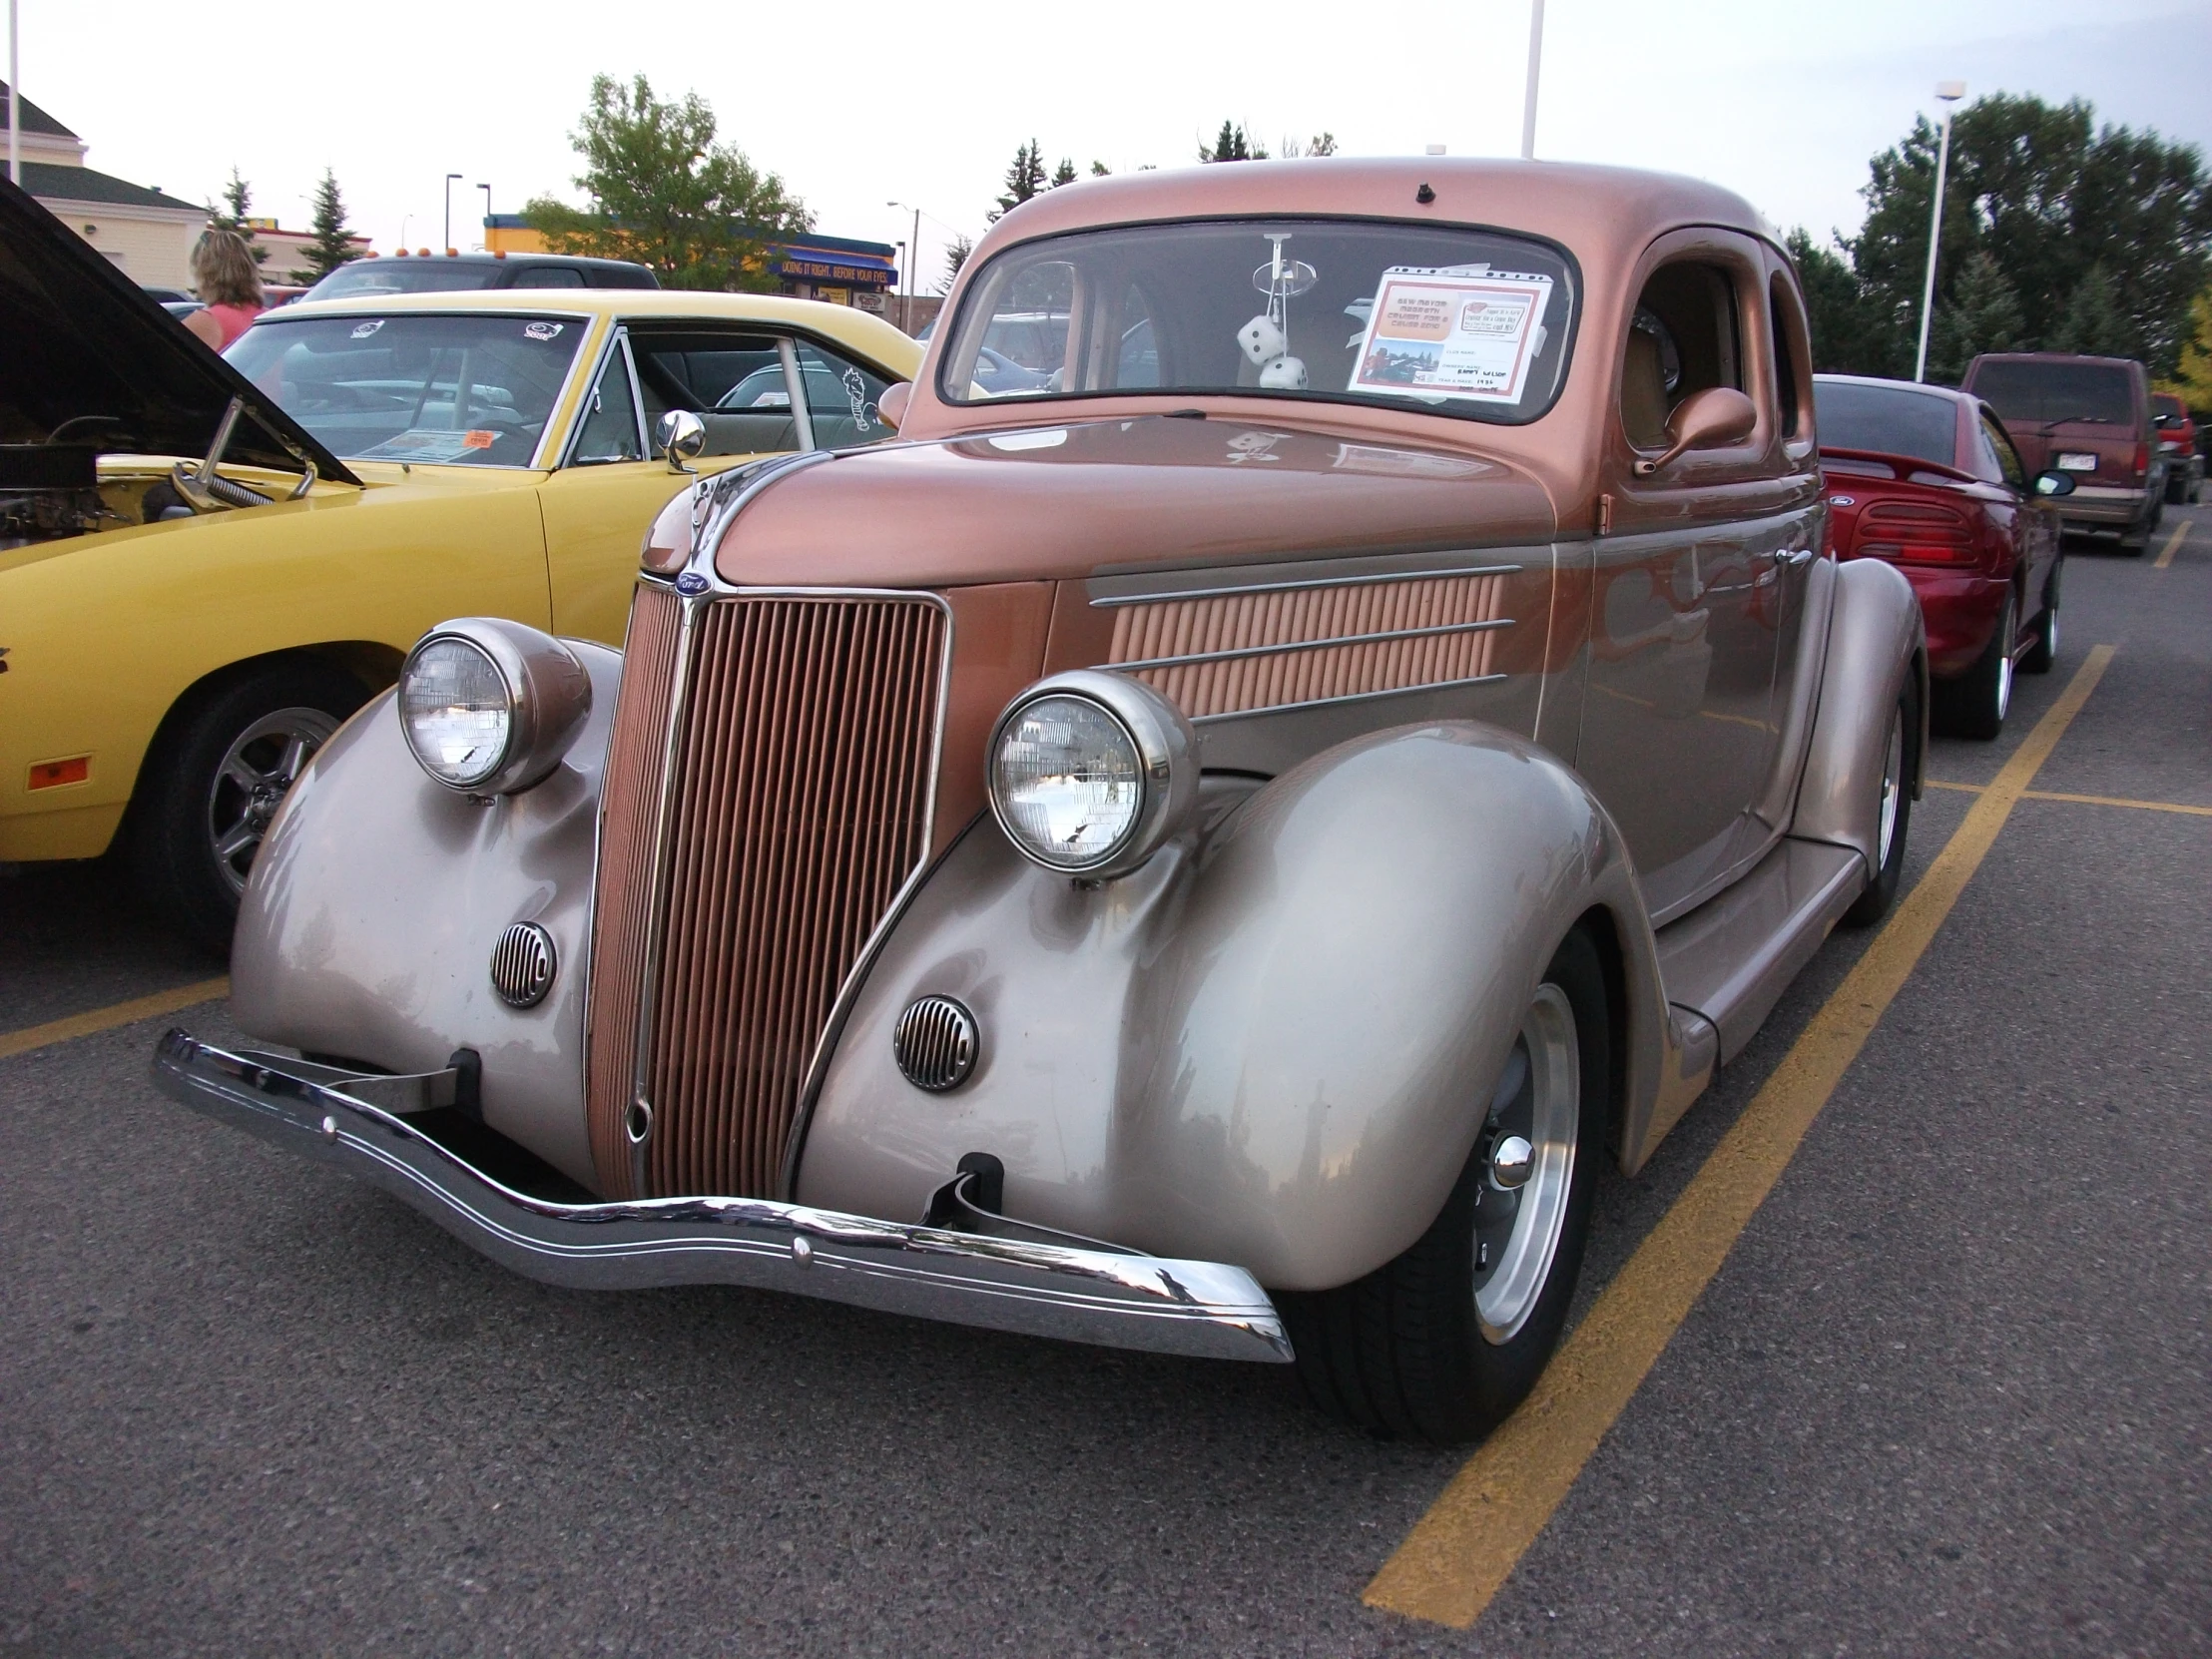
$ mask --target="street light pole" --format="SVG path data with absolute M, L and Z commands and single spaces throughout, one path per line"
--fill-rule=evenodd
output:
M 8 75 L 9 97 L 8 140 L 8 162 L 10 183 L 20 187 L 21 182 L 20 141 L 20 96 L 18 50 L 18 0 L 9 0 L 9 62 Z
M 912 228 L 910 239 L 906 246 L 904 304 L 901 309 L 901 328 L 910 333 L 912 303 L 915 296 L 915 263 L 918 258 L 919 240 L 919 224 L 922 214 L 918 208 L 911 208 Z M 896 209 L 908 209 L 909 205 L 894 200 L 886 202 L 886 206 Z
M 1964 95 L 1965 85 L 1962 81 L 1947 81 L 1936 84 L 1936 96 L 1943 105 L 1937 164 L 1932 202 L 1931 237 L 1926 275 L 1914 380 L 1925 383 L 1937 265 L 1940 225 L 1947 172 L 1947 153 L 1955 104 Z
M 1520 155 L 1523 160 L 1533 160 L 1539 81 L 1544 8 L 1544 0 L 1531 0 L 1531 8 L 1527 76 L 1524 97 L 1523 127 Z
M 484 236 L 483 247 L 489 252 L 490 221 L 492 217 L 492 202 L 491 187 L 486 183 L 479 183 L 475 188 L 484 194 Z
M 449 173 L 445 176 L 444 193 L 444 228 L 443 249 L 447 254 L 453 251 L 450 228 L 450 185 L 465 176 L 457 173 Z

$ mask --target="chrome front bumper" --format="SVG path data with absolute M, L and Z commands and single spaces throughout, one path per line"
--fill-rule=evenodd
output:
M 164 1092 L 196 1110 L 384 1188 L 485 1255 L 530 1278 L 576 1289 L 626 1289 L 709 1283 L 736 1284 L 822 1298 L 889 1312 L 1023 1334 L 1184 1356 L 1282 1363 L 1293 1357 L 1279 1314 L 1251 1274 L 1234 1266 L 1055 1246 L 879 1220 L 770 1201 L 708 1197 L 574 1205 L 542 1201 L 503 1187 L 394 1114 L 350 1095 L 320 1068 L 269 1054 L 227 1052 L 173 1029 L 157 1047 L 153 1074 Z

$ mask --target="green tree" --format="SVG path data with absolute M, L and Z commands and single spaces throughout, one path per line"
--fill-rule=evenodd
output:
M 222 191 L 223 208 L 210 203 L 208 210 L 212 226 L 237 233 L 244 238 L 258 267 L 266 263 L 270 252 L 258 242 L 254 227 L 247 223 L 252 203 L 251 187 L 235 164 L 230 180 Z
M 2052 349 L 2092 355 L 2134 355 L 2135 332 L 2132 321 L 2122 307 L 2118 288 L 2103 266 L 2092 266 L 2075 287 L 2046 344 Z
M 1904 345 L 1905 361 L 1900 366 L 1901 343 L 1893 320 L 1885 317 L 1869 303 L 1853 267 L 1841 253 L 1816 244 L 1802 226 L 1790 234 L 1785 245 L 1797 268 L 1807 303 L 1813 362 L 1816 371 L 1882 375 L 1910 372 L 1910 345 Z
M 586 170 L 572 181 L 590 200 L 582 210 L 545 196 L 525 204 L 524 219 L 555 252 L 634 260 L 654 268 L 664 285 L 678 288 L 763 291 L 779 285 L 770 268 L 773 245 L 812 230 L 813 216 L 777 175 L 760 171 L 737 147 L 716 144 L 717 122 L 709 103 L 691 92 L 679 103 L 659 100 L 641 73 L 626 87 L 607 75 L 594 76 L 584 117 L 570 139 Z
M 1090 172 L 1093 177 L 1105 177 L 1110 176 L 1111 171 L 1103 162 L 1094 159 L 1090 166 Z
M 1044 170 L 1039 144 L 1033 139 L 1026 144 L 1019 146 L 1005 176 L 1005 191 L 998 197 L 996 209 L 986 217 L 992 223 L 1014 208 L 1032 199 L 1051 187 Z
M 2180 349 L 2177 370 L 2171 379 L 2160 384 L 2157 389 L 2178 395 L 2190 409 L 2198 414 L 2201 425 L 2205 416 L 2212 415 L 2212 288 L 2196 295 L 2191 307 L 2190 328 Z
M 1996 94 L 1961 109 L 1954 120 L 1938 268 L 1938 316 L 1958 299 L 1958 285 L 1978 254 L 1986 252 L 2018 301 L 2018 346 L 2040 350 L 2060 337 L 2081 285 L 2097 266 L 2125 276 L 2108 282 L 2116 322 L 2102 331 L 2124 354 L 2143 358 L 2155 374 L 2171 373 L 2187 333 L 2190 301 L 2212 275 L 2212 194 L 2198 150 L 2124 127 L 2094 126 L 2094 110 L 2083 100 L 2052 106 L 2034 97 Z M 1868 308 L 1910 335 L 1917 333 L 1938 131 L 1923 117 L 1904 140 L 1872 161 L 1866 223 L 1847 248 Z M 2082 304 L 2093 310 L 2105 302 L 2094 293 Z
M 289 273 L 289 280 L 310 285 L 343 265 L 361 257 L 361 251 L 354 246 L 333 170 L 327 169 L 314 194 L 310 228 L 313 239 L 304 252 L 306 267 Z
M 1977 353 L 2011 350 L 2019 342 L 2022 314 L 2019 297 L 1991 255 L 1979 249 L 1967 261 L 1947 300 L 1938 307 L 1932 328 L 1929 374 L 1936 382 L 1955 385 Z
M 972 241 L 964 235 L 957 235 L 945 251 L 946 272 L 937 285 L 938 293 L 947 293 L 974 250 Z
M 1062 158 L 1050 181 L 1051 188 L 1057 188 L 1074 183 L 1078 175 L 1070 158 Z
M 1201 145 L 1198 158 L 1201 163 L 1212 163 L 1268 159 L 1268 151 L 1251 141 L 1242 125 L 1225 119 L 1215 143 L 1211 148 Z

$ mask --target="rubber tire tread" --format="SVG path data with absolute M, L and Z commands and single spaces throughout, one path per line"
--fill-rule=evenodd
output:
M 214 953 L 227 958 L 238 902 L 217 870 L 200 819 L 208 785 L 236 735 L 266 714 L 287 707 L 315 707 L 341 723 L 367 700 L 368 691 L 348 674 L 318 662 L 292 659 L 212 690 L 179 714 L 158 756 L 150 757 L 133 804 L 129 851 L 135 880 L 146 900 L 169 922 Z
M 2001 734 L 2004 717 L 1994 712 L 1998 687 L 2001 682 L 2005 652 L 2014 644 L 2003 624 L 2009 620 L 2017 627 L 2016 600 L 2008 598 L 1987 646 L 1966 673 L 1953 680 L 1935 682 L 1932 687 L 1936 724 L 1942 734 L 1977 741 L 1992 741 Z
M 1903 760 L 1898 816 L 1888 859 L 1876 877 L 1841 917 L 1842 925 L 1857 928 L 1871 927 L 1887 917 L 1902 881 L 1914 796 L 1909 783 L 1917 774 L 1920 741 L 1918 679 L 1909 674 L 1900 701 L 1905 717 L 1906 748 Z
M 1567 1212 L 1549 1276 L 1533 1313 L 1510 1343 L 1493 1346 L 1482 1339 L 1475 1318 L 1473 1274 L 1473 1194 L 1486 1173 L 1473 1153 L 1429 1230 L 1400 1256 L 1357 1282 L 1323 1292 L 1279 1295 L 1302 1384 L 1315 1406 L 1337 1419 L 1384 1437 L 1456 1443 L 1479 1437 L 1505 1418 L 1534 1385 L 1558 1341 L 1581 1269 L 1599 1161 L 1607 1145 L 1612 1066 L 1611 1013 L 1598 951 L 1584 932 L 1569 932 L 1542 977 L 1564 989 L 1575 1012 L 1582 1071 L 1577 1153 Z

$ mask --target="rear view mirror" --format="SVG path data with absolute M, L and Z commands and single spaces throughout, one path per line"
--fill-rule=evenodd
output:
M 2056 470 L 2046 470 L 2037 474 L 2033 482 L 2034 495 L 2041 498 L 2061 497 L 2072 494 L 2076 486 L 2075 478 L 2069 473 Z
M 1649 477 L 1687 451 L 1725 446 L 1741 442 L 1750 436 L 1757 425 L 1757 407 L 1748 395 L 1729 387 L 1707 387 L 1691 393 L 1677 405 L 1666 421 L 1667 447 L 1658 457 L 1637 458 L 1632 469 L 1637 477 Z
M 707 434 L 704 422 L 697 413 L 686 409 L 671 409 L 660 417 L 657 427 L 657 442 L 666 457 L 671 473 L 687 474 L 697 470 L 686 463 L 700 456 L 705 446 Z

